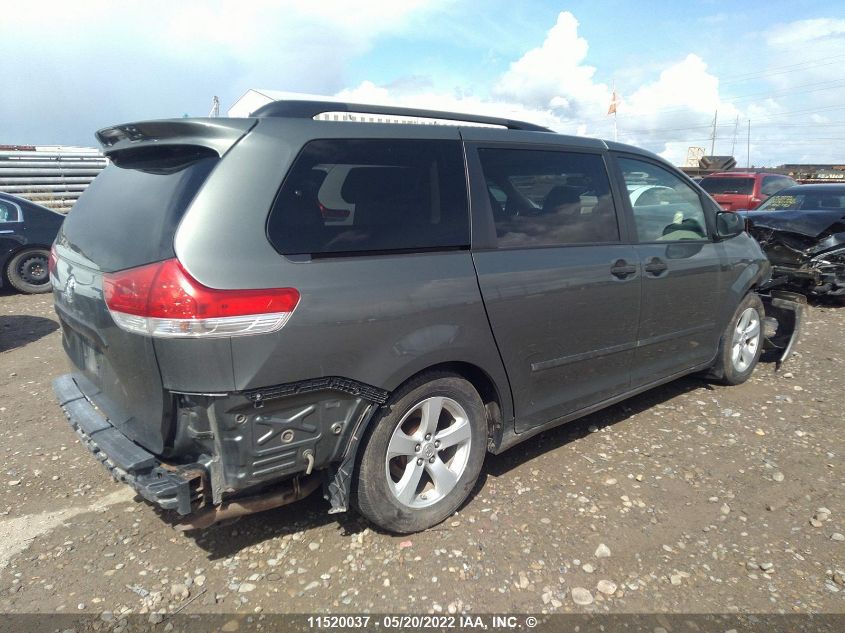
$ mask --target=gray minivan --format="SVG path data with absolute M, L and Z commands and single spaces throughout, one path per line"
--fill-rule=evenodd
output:
M 82 441 L 111 472 L 149 501 L 180 514 L 183 528 L 201 528 L 222 519 L 292 502 L 321 486 L 333 513 L 355 507 L 376 525 L 399 533 L 425 529 L 445 519 L 465 501 L 479 475 L 484 459 L 542 431 L 686 374 L 701 372 L 733 385 L 747 380 L 766 345 L 782 358 L 789 352 L 801 307 L 794 296 L 767 290 L 770 264 L 736 215 L 724 212 L 680 171 L 653 154 L 622 144 L 562 135 L 519 121 L 432 111 L 333 103 L 287 101 L 269 104 L 245 119 L 180 119 L 113 126 L 96 134 L 111 164 L 84 193 L 62 227 L 51 256 L 51 276 L 64 345 L 75 369 L 53 383 L 59 402 Z M 383 114 L 453 121 L 454 125 L 381 124 L 314 119 L 326 111 Z M 632 205 L 630 192 L 654 187 L 653 203 Z

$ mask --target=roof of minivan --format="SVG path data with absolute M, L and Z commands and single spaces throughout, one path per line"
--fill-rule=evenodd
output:
M 96 135 L 106 155 L 113 159 L 123 151 L 147 146 L 188 145 L 200 145 L 210 148 L 221 156 L 242 136 L 252 129 L 260 130 L 266 126 L 257 123 L 276 121 L 299 122 L 308 129 L 323 128 L 331 131 L 331 137 L 352 132 L 356 137 L 364 130 L 378 130 L 377 137 L 388 138 L 398 135 L 398 130 L 408 138 L 420 138 L 455 137 L 456 131 L 464 141 L 522 143 L 534 145 L 549 145 L 598 150 L 606 149 L 648 157 L 668 165 L 668 161 L 649 151 L 627 144 L 587 137 L 561 134 L 535 124 L 511 119 L 428 110 L 331 102 L 286 101 L 270 103 L 256 111 L 251 118 L 187 118 L 146 121 L 123 124 L 101 129 Z M 423 125 L 411 122 L 405 123 L 315 119 L 315 113 L 335 111 L 357 113 L 361 111 L 400 116 L 439 119 L 438 125 Z

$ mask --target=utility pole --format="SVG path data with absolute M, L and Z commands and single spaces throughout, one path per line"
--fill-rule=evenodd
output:
M 747 127 L 747 158 L 746 163 L 748 168 L 752 167 L 751 166 L 750 159 L 750 144 L 751 122 L 748 118 Z
M 716 110 L 714 115 L 712 135 L 711 136 L 711 150 L 710 155 L 713 156 L 715 151 L 716 129 L 717 124 L 718 110 Z
M 738 131 L 739 115 L 737 115 L 735 121 L 735 127 L 733 137 L 731 153 L 731 156 L 735 156 L 735 149 Z
M 215 95 L 212 99 L 212 107 L 210 112 L 209 117 L 219 117 L 219 105 L 220 107 L 219 97 Z

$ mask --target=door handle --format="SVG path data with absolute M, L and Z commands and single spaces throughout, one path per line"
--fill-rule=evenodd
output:
M 637 271 L 637 267 L 627 263 L 627 261 L 623 259 L 618 259 L 612 266 L 610 270 L 611 274 L 619 279 L 624 279 L 636 273 Z
M 653 257 L 648 264 L 644 267 L 645 272 L 657 277 L 668 269 L 667 264 L 661 259 L 657 257 Z

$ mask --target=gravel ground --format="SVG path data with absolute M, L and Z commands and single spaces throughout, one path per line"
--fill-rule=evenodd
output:
M 428 532 L 399 538 L 375 531 L 354 514 L 329 516 L 319 493 L 297 504 L 196 533 L 176 533 L 148 504 L 135 502 L 127 486 L 114 483 L 77 440 L 52 398 L 50 379 L 67 370 L 50 297 L 1 294 L 0 305 L 0 612 L 143 613 L 154 621 L 177 609 L 184 613 L 325 612 L 453 613 L 844 612 L 845 604 L 845 486 L 842 436 L 845 363 L 845 308 L 818 306 L 809 313 L 797 355 L 776 374 L 774 365 L 760 365 L 749 383 L 731 389 L 686 378 L 535 438 L 501 456 L 489 456 L 477 492 L 456 516 Z

